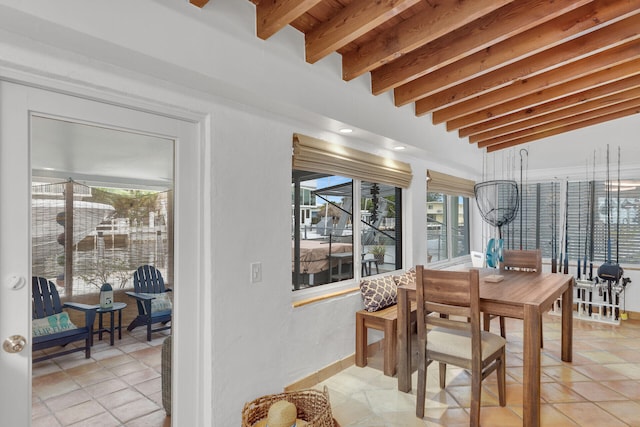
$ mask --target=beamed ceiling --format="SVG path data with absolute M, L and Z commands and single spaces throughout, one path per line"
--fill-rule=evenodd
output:
M 495 151 L 638 113 L 640 108 L 640 0 L 272 0 L 248 0 L 255 4 L 257 37 L 266 40 L 288 25 L 304 33 L 306 61 L 313 64 L 336 51 L 342 57 L 342 79 L 349 81 L 370 72 L 371 90 L 375 96 L 392 90 L 396 107 L 412 103 L 418 120 L 431 120 L 435 124 L 446 123 L 446 127 L 479 148 Z M 196 6 L 205 7 L 208 0 L 190 0 Z

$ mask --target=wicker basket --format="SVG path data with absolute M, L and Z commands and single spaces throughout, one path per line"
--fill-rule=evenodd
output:
M 163 342 L 161 352 L 161 393 L 163 406 L 167 415 L 171 416 L 171 406 L 172 402 L 171 389 L 171 381 L 172 337 L 170 334 Z
M 308 422 L 309 427 L 333 427 L 337 426 L 332 416 L 328 390 L 325 386 L 323 391 L 316 390 L 312 389 L 269 395 L 258 398 L 251 402 L 245 404 L 242 414 L 242 427 L 251 427 L 257 422 L 267 417 L 269 409 L 273 403 L 282 400 L 286 400 L 294 404 L 297 409 L 297 418 Z

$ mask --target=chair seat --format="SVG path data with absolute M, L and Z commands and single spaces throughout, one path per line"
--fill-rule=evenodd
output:
M 463 331 L 444 328 L 435 328 L 428 332 L 427 347 L 427 351 L 446 354 L 463 359 L 471 359 L 471 333 L 468 331 Z M 506 340 L 500 336 L 486 331 L 481 331 L 482 353 L 483 360 L 494 353 L 506 344 Z
M 32 339 L 32 343 L 34 346 L 40 343 L 48 342 L 53 340 L 64 339 L 68 337 L 80 336 L 84 333 L 88 333 L 88 328 L 84 327 L 80 328 L 70 329 L 65 331 L 52 333 L 47 335 L 33 336 Z
M 90 348 L 93 343 L 91 334 L 87 328 L 78 328 L 75 329 L 53 334 L 40 336 L 36 337 L 32 337 L 32 351 L 37 351 L 59 346 L 63 347 L 71 343 L 79 341 L 85 341 L 86 343 L 84 347 L 76 347 L 56 354 L 51 356 L 45 356 L 32 359 L 34 363 L 40 361 L 45 360 L 58 355 L 62 355 L 77 351 L 84 351 L 90 355 Z

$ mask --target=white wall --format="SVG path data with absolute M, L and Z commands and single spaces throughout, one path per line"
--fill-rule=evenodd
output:
M 426 260 L 424 180 L 427 167 L 473 179 L 481 177 L 483 159 L 471 145 L 429 124 L 428 119 L 416 119 L 411 109 L 396 109 L 388 96 L 372 97 L 366 76 L 348 84 L 340 81 L 339 58 L 329 57 L 312 66 L 303 62 L 303 39 L 289 27 L 268 41 L 259 41 L 254 34 L 254 10 L 249 0 L 214 0 L 201 10 L 174 0 L 113 0 L 93 3 L 82 0 L 33 1 L 0 0 L 0 65 L 101 91 L 129 94 L 133 103 L 147 104 L 152 111 L 155 102 L 208 115 L 202 162 L 210 180 L 202 197 L 210 201 L 210 211 L 203 212 L 202 231 L 210 242 L 201 261 L 210 282 L 191 285 L 210 288 L 211 317 L 203 330 L 213 338 L 210 365 L 213 381 L 210 392 L 213 426 L 238 425 L 243 404 L 262 394 L 278 392 L 285 386 L 354 352 L 354 313 L 361 305 L 358 293 L 294 309 L 291 305 L 290 236 L 290 177 L 292 132 L 299 132 L 384 155 L 400 156 L 388 150 L 396 141 L 410 146 L 400 159 L 412 163 L 414 180 L 405 197 L 407 266 Z M 360 138 L 346 138 L 333 133 L 342 122 L 361 130 Z M 262 262 L 263 282 L 249 284 L 249 263 Z M 640 311 L 640 302 L 627 301 L 627 309 Z M 530 150 L 532 159 L 545 157 L 537 148 Z M 477 235 L 472 240 L 474 248 L 482 243 Z M 640 289 L 628 295 L 640 296 Z
M 367 142 L 345 138 L 296 120 L 280 119 L 253 109 L 207 97 L 188 96 L 162 88 L 162 84 L 152 79 L 143 82 L 126 73 L 105 73 L 75 57 L 67 58 L 57 52 L 33 51 L 29 41 L 17 40 L 10 46 L 0 45 L 0 52 L 18 53 L 23 64 L 3 64 L 10 71 L 2 75 L 20 75 L 18 68 L 29 68 L 27 74 L 37 75 L 40 65 L 56 70 L 55 80 L 66 80 L 63 76 L 76 73 L 86 76 L 77 90 L 100 98 L 100 91 L 91 89 L 107 79 L 113 84 L 112 88 L 132 94 L 131 103 L 139 106 L 141 97 L 159 100 L 157 108 L 164 111 L 166 103 L 174 108 L 193 109 L 209 116 L 205 123 L 205 146 L 201 148 L 203 168 L 209 175 L 202 197 L 210 201 L 201 229 L 208 237 L 204 254 L 211 254 L 201 261 L 205 270 L 201 277 L 212 278 L 209 283 L 179 284 L 181 292 L 188 292 L 190 286 L 201 286 L 203 295 L 209 295 L 210 319 L 205 316 L 204 334 L 213 338 L 210 365 L 213 381 L 210 389 L 213 426 L 238 425 L 243 404 L 261 395 L 279 392 L 285 386 L 353 353 L 354 349 L 354 312 L 361 308 L 360 294 L 356 293 L 320 303 L 292 309 L 290 242 L 290 179 L 292 133 L 300 132 L 351 145 L 356 148 L 367 149 Z M 414 160 L 415 190 L 406 191 L 407 203 L 417 205 L 418 217 L 406 211 L 408 241 L 425 248 L 424 233 L 413 233 L 424 226 L 424 179 L 426 168 L 424 162 Z M 249 263 L 257 261 L 263 264 L 263 282 L 258 284 L 249 284 Z M 370 151 L 392 156 L 396 154 L 368 146 Z M 142 104 L 153 111 L 153 103 L 145 100 Z M 407 264 L 412 265 L 413 253 L 408 253 Z M 178 160 L 178 168 L 190 167 Z
M 213 233 L 213 296 L 212 307 L 214 319 L 214 395 L 216 408 L 232 408 L 220 425 L 231 425 L 239 408 L 238 404 L 258 396 L 279 391 L 285 386 L 353 353 L 355 346 L 355 311 L 362 308 L 360 294 L 356 293 L 292 309 L 290 242 L 290 170 L 292 133 L 296 131 L 316 136 L 325 134 L 299 123 L 278 120 L 228 108 L 215 106 L 212 113 L 214 149 L 212 155 L 214 176 Z M 425 180 L 425 170 L 422 162 L 414 162 L 415 184 L 405 194 L 424 214 Z M 412 236 L 413 244 L 426 247 L 424 232 L 414 234 L 411 230 L 424 229 L 424 215 L 414 215 L 411 210 L 405 235 Z M 261 262 L 263 266 L 263 283 L 250 284 L 249 267 L 250 262 Z M 414 254 L 410 252 L 406 265 L 412 265 Z M 352 140 L 352 146 L 361 148 L 361 143 Z

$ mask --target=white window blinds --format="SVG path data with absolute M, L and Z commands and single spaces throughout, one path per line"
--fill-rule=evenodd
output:
M 409 188 L 412 178 L 411 166 L 406 163 L 372 154 L 340 145 L 334 144 L 318 139 L 295 133 L 293 137 L 293 169 L 313 172 L 328 173 L 376 183 L 386 184 L 396 187 Z

